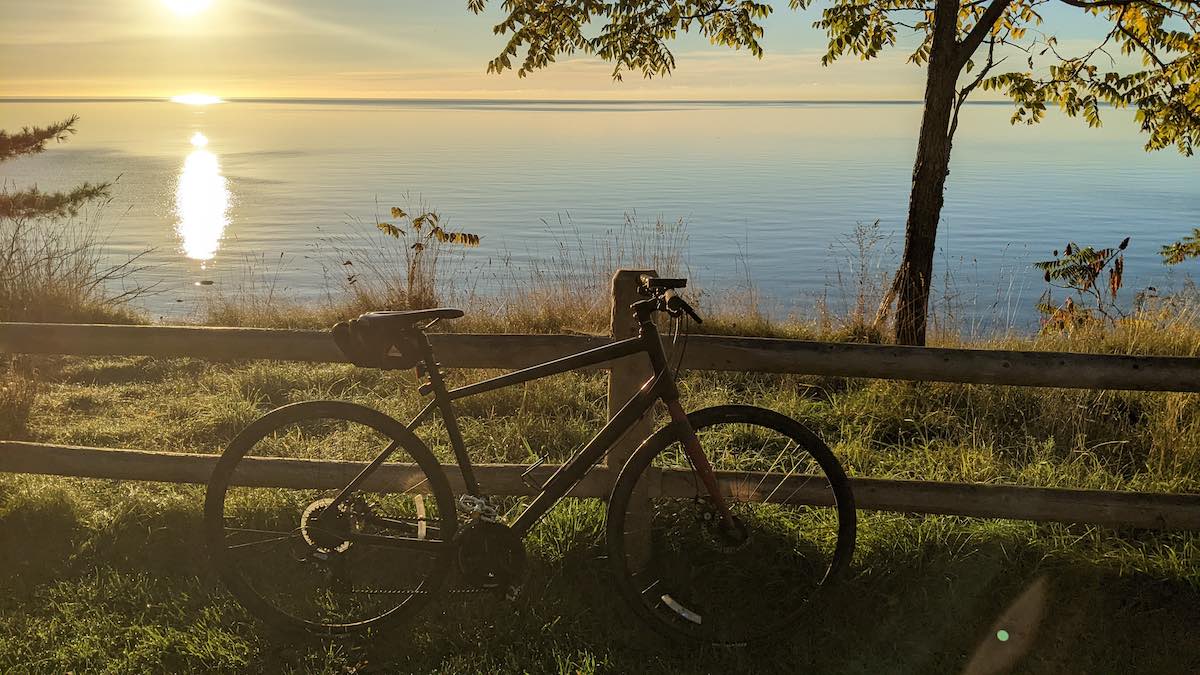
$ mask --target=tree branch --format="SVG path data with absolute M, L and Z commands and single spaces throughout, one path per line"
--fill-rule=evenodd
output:
M 1172 7 L 1153 0 L 1059 0 L 1071 6 L 1087 9 L 1122 7 L 1134 5 L 1142 5 L 1155 8 L 1167 14 L 1187 19 L 1185 13 Z M 1189 4 L 1198 4 L 1196 0 L 1188 0 Z
M 999 62 L 995 60 L 995 47 L 997 40 L 994 35 L 988 40 L 989 46 L 986 62 L 973 81 L 958 92 L 947 136 L 952 142 L 958 125 L 960 111 L 970 93 L 985 79 L 987 75 L 996 65 L 1004 60 L 1003 57 Z
M 991 31 L 996 22 L 1001 18 L 1012 0 L 992 0 L 976 24 L 958 45 L 956 61 L 960 69 L 966 63 Z
M 65 120 L 45 127 L 26 127 L 12 135 L 0 129 L 0 162 L 15 157 L 42 152 L 45 148 L 46 143 L 53 139 L 61 142 L 70 134 L 74 133 L 74 125 L 78 119 L 75 115 Z
M 1170 10 L 1159 3 L 1149 0 L 1060 0 L 1060 1 L 1072 6 L 1083 8 L 1093 8 L 1116 7 L 1141 4 L 1154 6 Z
M 1137 45 L 1145 54 L 1151 58 L 1162 71 L 1167 71 L 1167 65 L 1161 60 L 1157 54 L 1153 51 L 1137 36 L 1124 26 L 1123 17 L 1117 21 L 1117 29 Z

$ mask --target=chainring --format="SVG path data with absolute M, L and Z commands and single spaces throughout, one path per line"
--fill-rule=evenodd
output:
M 459 572 L 467 586 L 496 589 L 508 589 L 519 584 L 523 577 L 526 559 L 523 541 L 511 528 L 501 523 L 482 520 L 475 520 L 460 528 L 454 537 L 457 553 L 456 559 Z

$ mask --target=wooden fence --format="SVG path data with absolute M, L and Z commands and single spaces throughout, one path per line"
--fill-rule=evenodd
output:
M 1135 356 L 908 347 L 697 335 L 690 338 L 683 367 L 694 369 L 1087 389 L 1200 392 L 1200 358 Z M 857 504 L 862 509 L 1167 529 L 1200 529 L 1200 495 L 1144 493 L 854 478 L 852 482 Z M 217 361 L 252 359 L 318 362 L 344 362 L 328 332 L 206 327 L 0 323 L 0 353 L 190 357 Z M 84 477 L 188 483 L 206 483 L 217 457 L 210 455 L 69 446 L 0 440 L 0 471 Z M 637 270 L 620 270 L 613 278 L 611 336 L 434 334 L 430 336 L 444 368 L 520 368 L 600 345 L 635 331 L 627 308 L 636 298 Z M 608 363 L 610 414 L 646 379 L 649 370 L 645 360 L 634 357 Z M 519 478 L 525 467 L 517 465 L 481 465 L 476 473 L 485 491 L 495 494 L 528 494 L 533 491 Z M 264 460 L 253 473 L 257 485 L 295 485 L 298 476 L 311 476 L 309 460 Z M 602 467 L 578 485 L 572 495 L 606 496 L 614 474 Z M 670 495 L 680 488 L 680 476 L 665 470 L 650 491 Z M 640 440 L 632 434 L 610 454 L 609 465 L 619 466 Z M 401 484 L 407 466 L 390 464 L 379 476 L 380 485 Z M 817 504 L 829 498 L 821 491 L 799 489 L 793 500 Z M 542 466 L 528 476 L 534 482 L 547 478 L 556 466 Z M 348 463 L 327 475 L 352 475 L 360 465 Z M 462 480 L 453 466 L 446 467 L 457 490 Z M 642 437 L 650 432 L 649 419 L 637 428 Z

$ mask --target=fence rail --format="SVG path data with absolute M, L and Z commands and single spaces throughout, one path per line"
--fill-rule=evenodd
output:
M 1200 530 L 1200 495 L 1166 494 L 865 478 L 850 479 L 857 507 L 868 510 L 927 513 L 1051 522 L 1072 522 L 1153 529 Z M 83 447 L 0 440 L 0 472 L 194 484 L 206 483 L 219 456 L 215 455 Z M 271 458 L 249 458 L 239 468 L 233 483 L 247 486 L 332 489 L 343 486 L 366 465 L 357 462 Z M 559 467 L 547 464 L 531 470 L 523 481 L 524 465 L 483 464 L 473 467 L 484 492 L 499 495 L 533 495 L 538 491 L 533 486 L 545 482 Z M 799 504 L 829 505 L 832 501 L 824 478 L 793 476 L 781 484 L 774 499 Z M 370 490 L 403 492 L 424 479 L 417 465 L 386 463 L 363 486 Z M 696 492 L 692 473 L 667 469 L 648 477 L 648 496 L 691 496 Z M 606 497 L 610 491 L 612 471 L 602 468 L 591 471 L 569 494 L 576 497 Z M 761 484 L 739 472 L 718 471 L 719 482 Z M 455 466 L 445 466 L 455 494 L 463 492 L 464 482 Z
M 687 369 L 795 374 L 979 384 L 1089 389 L 1200 392 L 1200 358 L 938 348 L 820 342 L 784 339 L 693 335 L 689 339 L 683 364 Z M 0 323 L 0 353 L 180 357 L 220 361 L 254 359 L 314 362 L 345 362 L 327 331 L 177 326 L 131 326 L 80 324 Z M 492 334 L 431 334 L 430 338 L 443 366 L 450 368 L 521 368 L 610 342 L 610 336 Z
M 1119 390 L 1200 392 L 1200 358 L 932 348 L 832 343 L 794 340 L 694 335 L 690 337 L 683 366 L 693 369 L 1000 385 Z M 852 480 L 857 504 L 864 509 L 1169 529 L 1200 529 L 1200 495 L 1143 493 L 857 478 Z M 0 353 L 180 357 L 219 361 L 255 359 L 313 362 L 341 362 L 345 360 L 326 331 L 166 326 L 0 323 Z M 216 457 L 209 455 L 78 447 L 0 440 L 0 471 L 85 477 L 189 483 L 206 483 Z M 611 336 L 434 334 L 429 336 L 444 367 L 519 369 L 603 344 L 631 333 L 628 304 L 636 298 L 635 286 L 639 271 L 623 270 L 614 275 Z M 645 378 L 647 364 L 631 356 L 610 364 L 610 403 L 624 401 Z M 482 465 L 478 472 L 483 485 L 496 494 L 527 494 L 532 491 L 519 477 L 526 467 L 515 465 Z M 309 480 L 312 460 L 268 460 L 254 471 L 265 481 Z M 605 496 L 611 487 L 612 472 L 600 467 L 576 487 L 576 496 Z M 401 484 L 407 468 L 388 464 L 378 479 L 388 485 Z M 608 455 L 611 463 L 618 466 L 633 449 L 638 439 L 628 439 Z M 671 494 L 679 479 L 667 470 L 653 489 Z M 337 477 L 357 466 L 336 464 L 323 473 Z M 829 497 L 800 487 L 797 498 L 820 500 Z M 547 478 L 555 467 L 538 467 L 530 479 Z M 644 437 L 650 430 L 646 419 L 636 429 Z M 447 467 L 453 481 L 462 481 L 453 467 Z

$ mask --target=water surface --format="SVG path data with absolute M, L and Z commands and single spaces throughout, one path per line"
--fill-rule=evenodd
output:
M 749 275 L 776 313 L 803 312 L 822 296 L 838 307 L 848 270 L 845 237 L 857 223 L 879 220 L 893 250 L 900 247 L 921 106 L 911 103 L 546 102 L 462 101 L 240 101 L 200 107 L 153 101 L 10 101 L 0 102 L 0 128 L 10 129 L 80 114 L 79 132 L 70 142 L 35 157 L 0 164 L 0 178 L 8 184 L 61 188 L 86 180 L 119 179 L 100 221 L 114 258 L 152 248 L 143 282 L 158 282 L 161 293 L 143 300 L 152 315 L 178 319 L 191 310 L 201 296 L 242 277 L 249 257 L 264 263 L 278 289 L 298 297 L 319 297 L 328 285 L 330 260 L 313 243 L 374 221 L 379 210 L 420 198 L 449 218 L 451 225 L 483 235 L 483 245 L 469 254 L 476 263 L 554 256 L 562 217 L 586 240 L 617 227 L 628 211 L 643 219 L 686 220 L 691 274 L 708 288 L 732 287 Z M 1108 246 L 1131 234 L 1126 277 L 1129 288 L 1178 286 L 1190 265 L 1169 271 L 1157 260 L 1157 248 L 1200 225 L 1200 164 L 1169 151 L 1147 154 L 1127 112 L 1108 110 L 1102 130 L 1053 115 L 1039 127 L 1010 127 L 1006 105 L 968 106 L 955 146 L 939 243 L 938 272 L 965 318 L 1029 323 L 1044 283 L 1029 264 L 1070 240 Z

